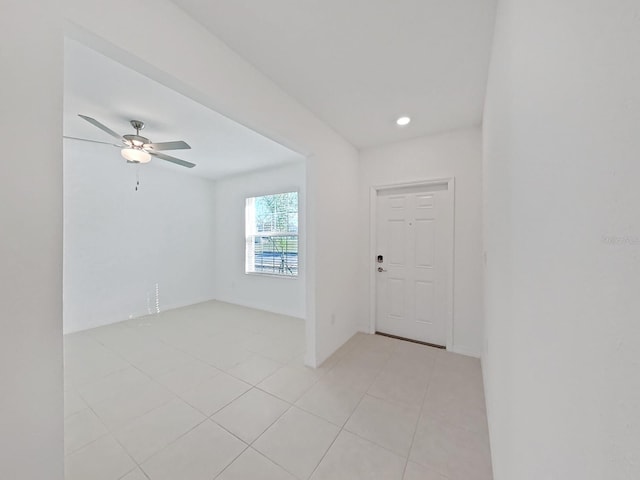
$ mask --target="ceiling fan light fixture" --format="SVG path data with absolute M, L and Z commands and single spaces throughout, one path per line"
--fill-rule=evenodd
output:
M 121 151 L 122 156 L 129 162 L 138 163 L 148 163 L 151 159 L 151 155 L 143 149 L 139 148 L 123 148 Z
M 113 137 L 124 144 L 118 145 L 109 142 L 107 144 L 121 149 L 121 154 L 129 163 L 146 163 L 150 162 L 152 156 L 165 161 L 188 168 L 192 168 L 197 165 L 160 152 L 164 150 L 178 150 L 191 148 L 187 143 L 181 140 L 177 141 L 155 143 L 151 143 L 149 139 L 140 135 L 140 130 L 144 129 L 144 122 L 137 120 L 131 120 L 130 123 L 137 133 L 133 134 L 120 135 L 95 119 L 79 113 L 79 117 Z M 91 140 L 74 137 L 64 137 L 78 140 L 104 144 L 105 142 Z M 148 149 L 152 150 L 151 154 Z

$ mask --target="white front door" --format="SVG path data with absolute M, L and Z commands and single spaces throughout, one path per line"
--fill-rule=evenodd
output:
M 445 182 L 440 185 L 379 190 L 377 197 L 377 233 L 376 237 L 377 257 L 374 261 L 376 270 L 376 331 L 438 345 L 446 345 L 446 322 L 450 285 L 449 277 L 452 259 L 452 223 L 453 219 L 452 198 Z

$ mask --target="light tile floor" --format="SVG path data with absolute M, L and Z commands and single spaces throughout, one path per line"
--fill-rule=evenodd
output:
M 317 370 L 303 367 L 304 325 L 300 320 L 218 302 L 200 304 L 65 336 L 65 480 L 359 480 L 488 480 L 492 477 L 480 366 L 478 360 L 419 345 L 379 336 L 357 334 Z

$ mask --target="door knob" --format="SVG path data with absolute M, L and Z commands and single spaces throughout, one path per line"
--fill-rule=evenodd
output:
M 388 270 L 381 268 L 383 267 L 378 267 L 377 270 L 379 272 L 385 272 Z

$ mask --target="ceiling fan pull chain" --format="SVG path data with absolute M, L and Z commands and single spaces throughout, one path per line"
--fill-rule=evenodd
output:
M 140 166 L 136 165 L 136 184 L 135 191 L 138 191 L 140 183 L 139 180 L 139 167 Z

